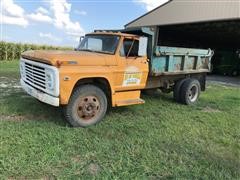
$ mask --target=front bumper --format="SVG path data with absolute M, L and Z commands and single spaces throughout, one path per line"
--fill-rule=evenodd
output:
M 32 87 L 27 84 L 21 79 L 20 81 L 21 85 L 22 88 L 30 95 L 38 99 L 38 100 L 47 104 L 49 104 L 53 106 L 59 106 L 59 98 L 57 97 L 52 96 L 42 92 Z

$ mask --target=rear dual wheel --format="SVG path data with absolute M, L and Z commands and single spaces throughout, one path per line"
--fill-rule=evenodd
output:
M 181 88 L 183 84 L 186 80 L 189 80 L 187 79 L 183 79 L 179 80 L 175 83 L 173 93 L 174 100 L 179 103 L 181 103 L 181 97 L 180 99 L 181 95 L 180 94 Z
M 199 81 L 196 79 L 189 78 L 187 79 L 183 79 L 177 82 L 174 88 L 174 98 L 177 102 L 188 105 L 195 103 L 198 100 L 201 90 Z

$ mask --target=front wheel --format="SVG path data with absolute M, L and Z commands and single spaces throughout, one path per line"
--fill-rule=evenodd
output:
M 70 124 L 74 127 L 85 127 L 93 125 L 101 121 L 106 113 L 107 109 L 107 99 L 105 93 L 99 88 L 93 85 L 86 85 L 76 88 L 71 97 L 68 105 L 64 107 L 64 113 L 65 117 Z

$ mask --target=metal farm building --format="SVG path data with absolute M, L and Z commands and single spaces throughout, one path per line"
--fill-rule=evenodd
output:
M 181 47 L 210 48 L 216 51 L 213 60 L 213 66 L 217 72 L 223 73 L 231 75 L 236 68 L 238 72 L 240 68 L 240 56 L 239 58 L 240 50 L 240 0 L 170 0 L 170 1 L 160 6 L 125 25 L 125 29 L 134 29 L 140 27 L 151 27 L 154 29 L 157 39 L 156 44 L 160 45 Z

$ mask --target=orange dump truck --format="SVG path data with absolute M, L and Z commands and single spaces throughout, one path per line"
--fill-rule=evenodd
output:
M 20 61 L 21 83 L 22 88 L 29 94 L 42 102 L 55 106 L 63 106 L 65 117 L 73 127 L 86 127 L 97 123 L 102 120 L 106 113 L 108 107 L 124 106 L 138 104 L 143 104 L 144 100 L 140 98 L 142 90 L 159 88 L 164 92 L 173 92 L 174 99 L 178 102 L 185 104 L 191 104 L 197 101 L 200 91 L 205 90 L 205 77 L 210 68 L 210 60 L 213 54 L 211 50 L 158 46 L 154 44 L 154 32 L 149 28 L 141 28 L 136 31 L 122 32 L 116 32 L 98 31 L 86 35 L 80 43 L 79 47 L 72 51 L 50 51 L 44 50 L 28 51 L 23 53 Z

